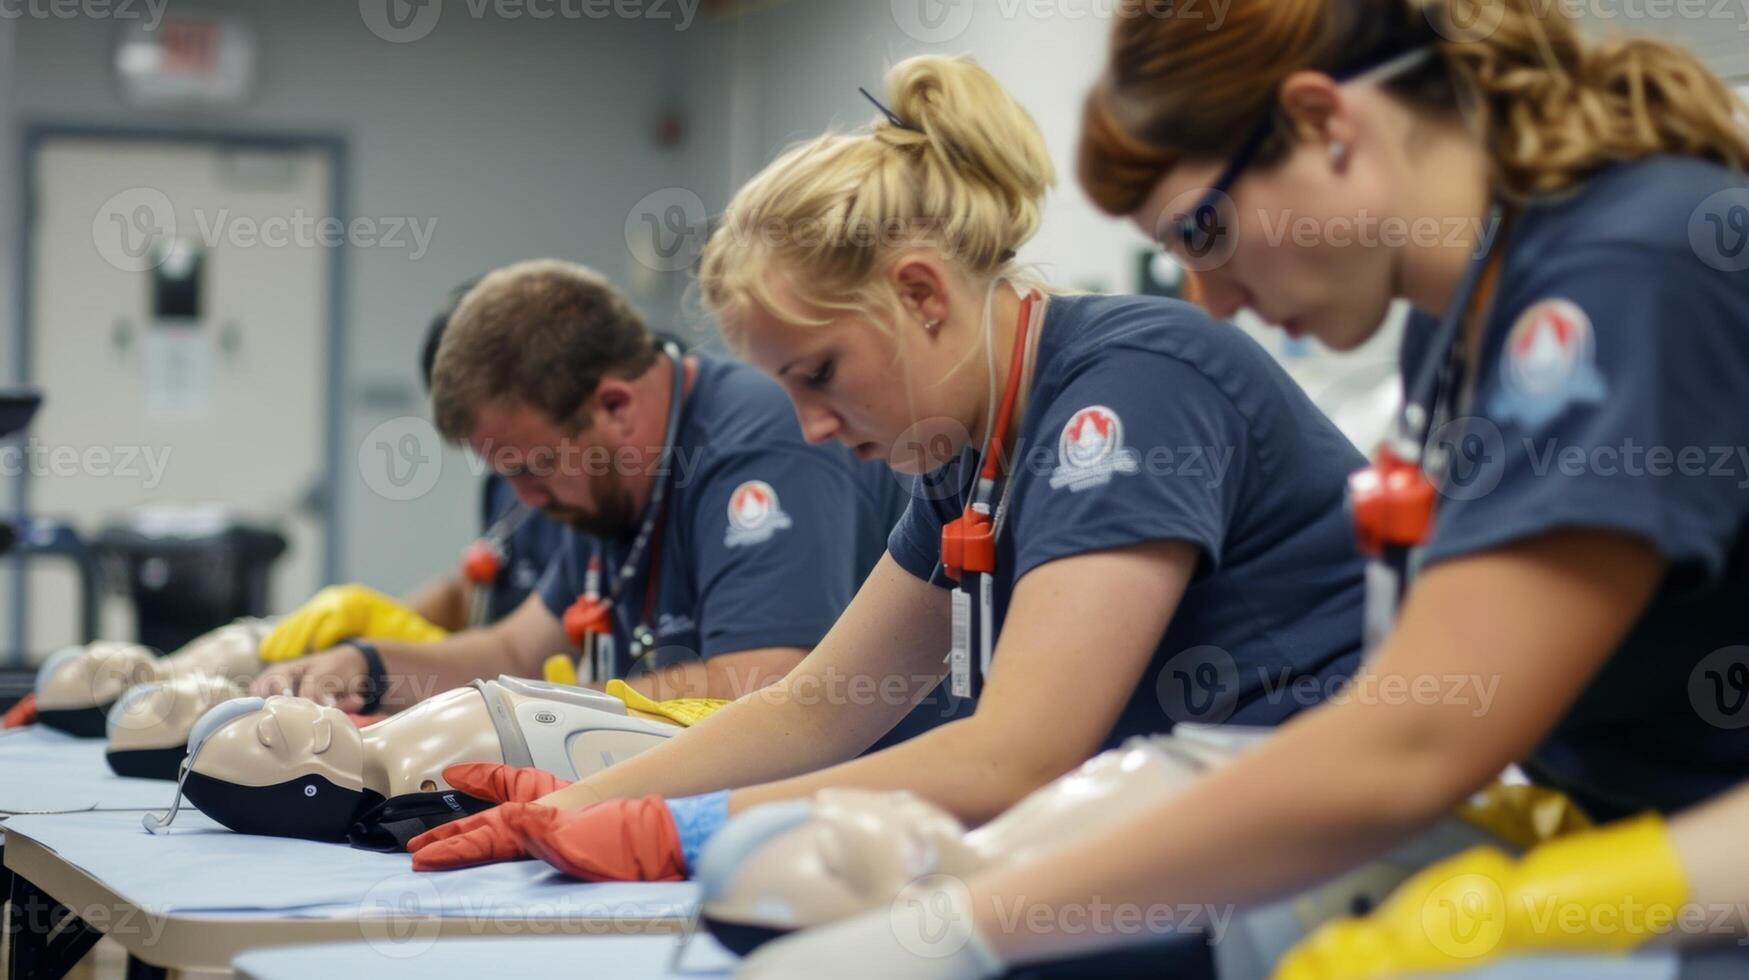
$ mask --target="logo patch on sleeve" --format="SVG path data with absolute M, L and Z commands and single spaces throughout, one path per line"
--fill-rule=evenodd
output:
M 792 527 L 792 520 L 782 509 L 776 492 L 768 482 L 757 480 L 749 480 L 739 485 L 730 496 L 728 507 L 728 523 L 724 542 L 727 547 L 757 544 L 770 540 L 777 532 Z
M 1067 488 L 1074 492 L 1105 485 L 1116 474 L 1135 474 L 1138 470 L 1135 453 L 1124 445 L 1121 419 L 1111 408 L 1095 405 L 1076 412 L 1065 425 L 1059 438 L 1059 464 L 1052 473 L 1050 484 L 1053 489 Z
M 1552 420 L 1572 404 L 1601 402 L 1607 392 L 1605 383 L 1596 366 L 1595 334 L 1587 314 L 1575 304 L 1562 298 L 1540 301 L 1524 311 L 1510 330 L 1501 359 L 1501 385 L 1490 402 L 1490 412 L 1500 421 L 1516 420 L 1532 429 Z

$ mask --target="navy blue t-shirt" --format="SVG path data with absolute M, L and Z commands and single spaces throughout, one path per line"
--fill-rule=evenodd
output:
M 537 586 L 543 573 L 562 546 L 564 529 L 536 511 L 527 515 L 514 533 L 503 543 L 506 559 L 502 570 L 490 589 L 487 607 L 487 623 L 495 623 L 515 610 Z M 482 533 L 488 533 L 496 522 L 522 507 L 508 481 L 496 474 L 489 474 L 482 489 Z
M 789 401 L 780 387 L 747 365 L 699 354 L 696 381 L 683 406 L 671 464 L 653 621 L 657 647 L 638 667 L 638 672 L 721 654 L 775 646 L 812 647 L 827 633 L 884 550 L 886 533 L 904 506 L 907 489 L 880 465 L 859 463 L 843 446 L 807 446 Z M 539 586 L 543 602 L 557 618 L 580 596 L 595 540 L 567 529 L 562 554 L 548 569 Z M 644 613 L 649 562 L 646 558 L 623 589 L 615 608 L 616 677 L 631 672 L 630 637 Z M 603 568 L 609 574 L 624 561 L 636 530 L 608 543 Z
M 1565 196 L 1525 207 L 1511 233 L 1467 411 L 1431 443 L 1451 457 L 1431 540 L 1419 557 L 1422 565 L 1497 548 L 1560 528 L 1604 528 L 1642 538 L 1668 562 L 1669 572 L 1651 603 L 1597 677 L 1525 766 L 1533 777 L 1566 791 L 1598 818 L 1607 819 L 1650 808 L 1667 811 L 1707 798 L 1749 776 L 1749 497 L 1749 270 L 1749 178 L 1695 158 L 1661 157 L 1610 168 Z M 1422 331 L 1405 344 L 1405 370 L 1415 371 L 1428 339 Z
M 1273 724 L 1332 693 L 1356 666 L 1361 641 L 1363 570 L 1343 508 L 1346 477 L 1364 463 L 1358 452 L 1257 343 L 1191 304 L 1149 296 L 1053 296 L 1046 310 L 1030 396 L 1011 470 L 1008 513 L 998 541 L 994 596 L 998 633 L 1015 583 L 1030 570 L 1052 560 L 1155 540 L 1187 540 L 1200 550 L 1199 567 L 1107 744 L 1138 734 L 1168 731 L 1177 722 Z M 912 504 L 888 542 L 899 565 L 922 579 L 937 573 L 941 526 L 962 512 L 976 453 L 970 449 L 953 463 L 917 481 Z M 1096 651 L 1086 651 L 1077 670 L 1091 675 L 1100 669 Z

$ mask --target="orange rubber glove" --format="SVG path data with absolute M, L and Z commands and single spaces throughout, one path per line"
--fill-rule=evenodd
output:
M 570 781 L 540 769 L 529 767 L 522 768 L 492 763 L 464 763 L 448 766 L 442 772 L 442 777 L 451 787 L 474 797 L 497 803 L 520 802 L 532 802 L 548 794 L 571 785 Z
M 504 821 L 516 835 L 525 851 L 566 874 L 587 881 L 679 881 L 687 878 L 687 865 L 680 833 L 666 800 L 654 795 L 632 800 L 620 799 L 605 801 L 581 810 L 565 810 L 529 805 L 504 814 Z
M 452 870 L 486 864 L 530 859 L 531 855 L 524 850 L 520 837 L 507 821 L 511 814 L 524 809 L 548 809 L 528 802 L 503 803 L 493 808 L 444 825 L 413 838 L 408 845 L 414 871 L 431 871 Z
M 501 805 L 440 826 L 413 838 L 408 844 L 416 871 L 450 870 L 490 863 L 530 859 L 517 836 L 505 823 L 506 809 L 528 806 L 535 800 L 571 783 L 543 770 L 488 763 L 467 763 L 446 767 L 442 774 L 444 781 L 463 793 Z
M 34 723 L 37 718 L 37 705 L 35 691 L 28 693 L 5 712 L 3 719 L 0 719 L 0 728 L 11 729 L 27 726 Z

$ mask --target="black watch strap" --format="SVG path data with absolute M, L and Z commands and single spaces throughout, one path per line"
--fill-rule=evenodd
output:
M 345 641 L 360 652 L 366 663 L 366 680 L 363 692 L 364 702 L 359 714 L 372 714 L 380 707 L 388 686 L 388 679 L 383 658 L 380 651 L 375 644 L 367 640 L 355 638 Z

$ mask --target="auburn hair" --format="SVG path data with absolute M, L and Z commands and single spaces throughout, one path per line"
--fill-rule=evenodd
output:
M 1607 164 L 1666 153 L 1700 156 L 1741 170 L 1749 166 L 1743 102 L 1687 49 L 1638 36 L 1589 41 L 1560 5 L 1540 0 L 1235 0 L 1217 30 L 1179 4 L 1121 0 L 1111 37 L 1108 68 L 1085 102 L 1077 165 L 1080 183 L 1099 208 L 1114 215 L 1132 215 L 1163 175 L 1183 160 L 1214 161 L 1235 153 L 1251 122 L 1277 113 L 1277 126 L 1257 161 L 1265 167 L 1286 153 L 1292 136 L 1277 110 L 1279 86 L 1292 74 L 1306 69 L 1331 73 L 1423 47 L 1438 54 L 1385 85 L 1388 92 L 1428 110 L 1463 119 L 1488 151 L 1494 186 L 1509 199 L 1562 190 Z

